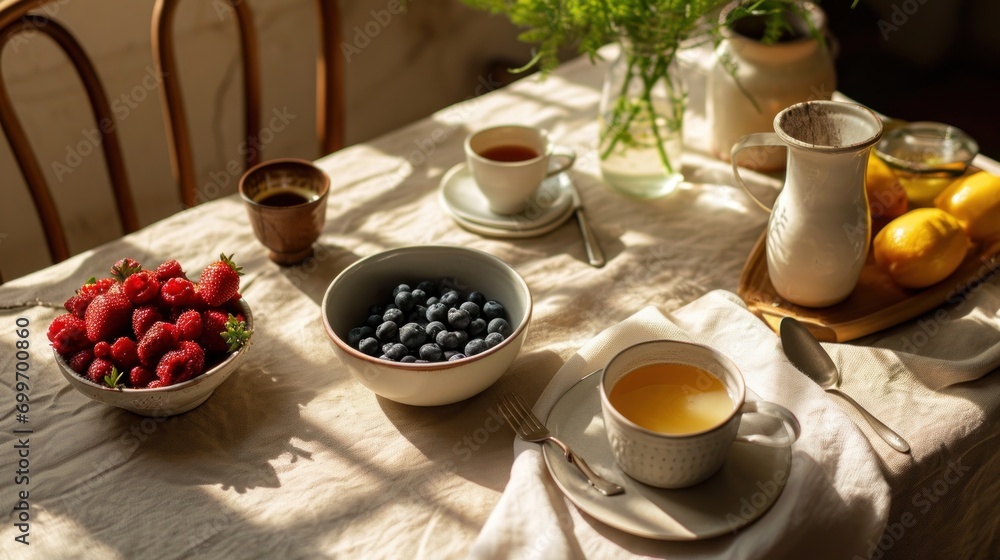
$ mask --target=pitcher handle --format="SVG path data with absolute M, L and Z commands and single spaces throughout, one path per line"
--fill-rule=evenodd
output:
M 776 146 L 785 147 L 787 146 L 776 133 L 751 133 L 740 138 L 733 146 L 731 150 L 731 159 L 732 167 L 735 178 L 738 183 L 758 206 L 770 214 L 771 208 L 762 203 L 750 190 L 745 183 L 740 175 L 736 155 L 740 151 L 746 148 L 764 146 Z

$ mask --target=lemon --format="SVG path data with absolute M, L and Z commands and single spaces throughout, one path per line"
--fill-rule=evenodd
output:
M 908 198 L 905 190 L 887 164 L 874 155 L 870 155 L 867 163 L 865 184 L 871 215 L 875 219 L 891 220 L 905 213 L 908 209 Z
M 935 206 L 956 217 L 961 223 L 972 240 L 982 240 L 1000 236 L 1000 176 L 981 171 L 956 180 L 935 199 Z
M 911 211 L 891 221 L 876 236 L 873 242 L 874 257 L 877 265 L 889 275 L 896 284 L 909 288 L 923 288 L 939 282 L 951 274 L 963 261 L 969 248 L 969 237 L 957 219 L 939 208 L 920 208 Z

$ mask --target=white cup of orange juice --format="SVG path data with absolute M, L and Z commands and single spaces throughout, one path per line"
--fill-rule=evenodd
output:
M 800 426 L 794 415 L 785 408 L 771 402 L 746 400 L 744 378 L 734 363 L 716 350 L 702 345 L 672 340 L 660 340 L 634 345 L 617 354 L 603 370 L 601 381 L 601 404 L 607 436 L 616 461 L 626 474 L 643 483 L 660 488 L 682 488 L 702 482 L 714 474 L 724 464 L 731 444 L 735 441 L 778 447 L 790 446 L 800 435 Z M 737 433 L 743 414 L 761 414 L 780 419 L 785 425 L 785 434 L 779 435 Z

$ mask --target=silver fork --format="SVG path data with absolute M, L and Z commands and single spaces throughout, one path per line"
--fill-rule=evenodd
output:
M 500 397 L 499 407 L 505 419 L 518 436 L 525 441 L 535 443 L 552 442 L 562 450 L 567 461 L 576 466 L 592 486 L 605 495 L 609 496 L 624 493 L 624 488 L 603 478 L 593 471 L 582 458 L 577 455 L 565 444 L 553 436 L 547 427 L 538 420 L 518 394 L 508 393 Z

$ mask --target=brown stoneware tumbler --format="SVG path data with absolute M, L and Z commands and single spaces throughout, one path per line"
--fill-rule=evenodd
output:
M 287 266 L 300 263 L 313 254 L 313 244 L 318 238 L 324 226 L 330 179 L 324 172 L 308 161 L 288 158 L 265 161 L 249 169 L 240 180 L 239 187 L 254 232 L 259 241 L 269 249 L 268 257 L 277 264 Z

